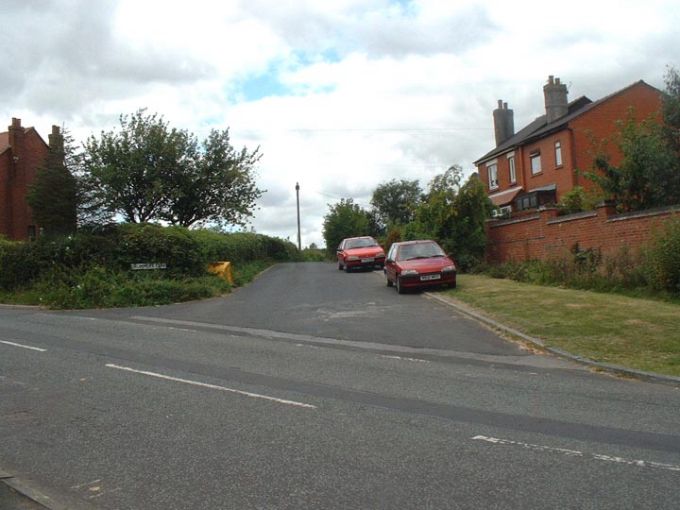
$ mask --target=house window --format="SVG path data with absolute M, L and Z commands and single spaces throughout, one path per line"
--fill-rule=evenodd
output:
M 562 158 L 561 143 L 560 141 L 556 141 L 555 144 L 555 163 L 556 167 L 562 166 L 563 164 Z
M 498 180 L 497 163 L 492 163 L 494 164 L 487 165 L 487 169 L 489 182 L 489 189 L 496 189 L 499 185 Z
M 540 152 L 537 152 L 530 154 L 530 161 L 532 174 L 535 175 L 541 173 L 542 169 L 541 167 L 541 163 Z
M 514 156 L 508 158 L 510 183 L 515 185 L 516 181 L 516 171 L 515 160 Z

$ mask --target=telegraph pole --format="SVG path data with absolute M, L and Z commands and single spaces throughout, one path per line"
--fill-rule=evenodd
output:
M 297 208 L 297 238 L 298 248 L 301 252 L 301 241 L 300 218 L 300 211 L 299 192 L 300 188 L 299 183 L 296 183 L 295 190 L 296 188 Z

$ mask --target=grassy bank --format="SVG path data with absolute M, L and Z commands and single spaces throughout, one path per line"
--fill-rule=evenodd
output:
M 451 296 L 482 311 L 487 315 L 530 335 L 544 340 L 547 345 L 558 348 L 599 361 L 680 377 L 680 305 L 653 300 L 586 291 L 534 285 L 477 275 L 459 275 L 457 290 L 448 292 Z

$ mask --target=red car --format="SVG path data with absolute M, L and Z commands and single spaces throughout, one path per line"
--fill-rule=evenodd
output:
M 374 238 L 367 236 L 362 237 L 346 238 L 339 245 L 337 251 L 338 269 L 348 272 L 352 269 L 357 268 L 372 268 L 376 266 L 383 269 L 385 261 L 385 254 L 383 249 Z
M 429 240 L 412 241 L 393 243 L 386 258 L 384 271 L 386 276 L 387 286 L 396 286 L 397 292 L 401 294 L 407 289 L 447 285 L 451 288 L 456 288 L 456 267 L 454 261 L 446 255 L 442 249 L 436 242 Z

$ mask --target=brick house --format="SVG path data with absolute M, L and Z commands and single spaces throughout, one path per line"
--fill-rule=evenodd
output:
M 26 128 L 22 127 L 20 119 L 13 118 L 11 124 L 6 132 L 0 133 L 0 234 L 12 240 L 22 240 L 35 239 L 39 234 L 41 227 L 34 222 L 31 209 L 27 202 L 26 197 L 29 188 L 34 179 L 39 168 L 45 166 L 51 146 L 57 149 L 63 146 L 63 138 L 58 126 L 53 126 L 48 146 L 33 127 Z
M 574 170 L 590 171 L 593 163 L 593 140 L 605 140 L 617 132 L 617 121 L 626 119 L 631 111 L 637 121 L 661 111 L 662 92 L 641 80 L 595 102 L 584 96 L 568 103 L 567 96 L 567 86 L 550 75 L 544 89 L 545 113 L 515 133 L 513 111 L 501 99 L 493 113 L 496 147 L 474 163 L 492 201 L 504 215 L 558 202 L 563 195 L 578 185 L 587 188 L 594 186 L 592 182 L 577 174 Z M 622 156 L 611 146 L 606 148 L 610 154 L 612 163 L 616 165 Z

